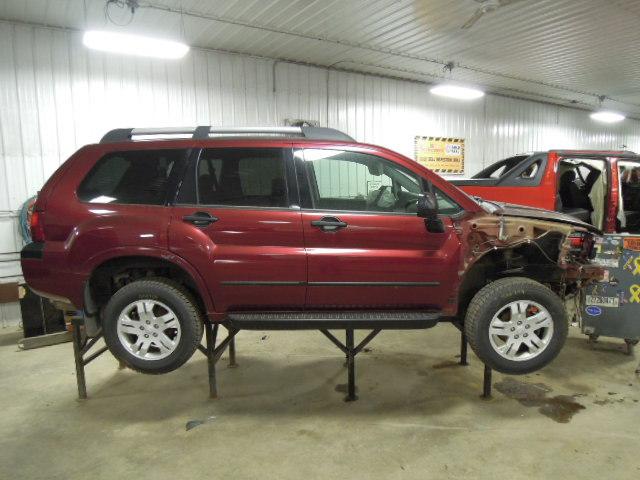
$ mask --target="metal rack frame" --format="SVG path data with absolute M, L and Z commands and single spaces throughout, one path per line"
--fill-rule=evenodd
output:
M 205 344 L 198 345 L 198 350 L 207 357 L 209 392 L 209 398 L 217 398 L 218 394 L 216 371 L 216 365 L 225 350 L 229 348 L 229 367 L 237 367 L 236 358 L 235 337 L 240 330 L 229 323 L 213 324 L 207 321 L 204 326 L 205 334 Z M 107 351 L 107 347 L 103 346 L 88 356 L 89 351 L 103 336 L 101 330 L 98 335 L 89 339 L 83 336 L 82 331 L 84 319 L 76 316 L 72 321 L 73 345 L 78 393 L 79 399 L 88 399 L 85 372 L 85 366 Z M 355 345 L 354 340 L 354 328 L 345 328 L 345 334 L 346 340 L 344 344 L 326 329 L 320 327 L 319 331 L 324 335 L 345 354 L 346 360 L 345 365 L 347 369 L 347 394 L 344 400 L 348 402 L 357 400 L 355 373 L 355 359 L 358 353 L 384 329 L 380 328 L 372 330 L 359 344 Z M 482 399 L 491 399 L 492 383 L 492 369 L 484 364 Z M 461 325 L 453 323 L 461 332 L 460 353 L 459 365 L 468 366 L 467 340 Z M 224 326 L 228 332 L 226 337 L 216 346 L 220 325 Z M 120 368 L 125 368 L 121 362 Z
M 100 141 L 101 145 L 105 143 L 126 142 L 133 141 L 135 137 L 173 137 L 179 136 L 199 140 L 208 139 L 217 136 L 265 136 L 288 137 L 300 137 L 313 140 L 355 142 L 352 137 L 336 129 L 323 127 L 301 126 L 277 127 L 226 127 L 197 126 L 193 127 L 169 127 L 147 128 L 124 128 L 114 129 L 106 133 Z

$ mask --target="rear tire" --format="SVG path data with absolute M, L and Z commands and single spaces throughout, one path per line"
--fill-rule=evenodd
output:
M 178 283 L 162 278 L 153 278 L 135 281 L 124 286 L 114 294 L 106 305 L 103 321 L 103 328 L 105 341 L 111 353 L 129 367 L 142 373 L 155 374 L 167 373 L 180 367 L 192 356 L 200 342 L 203 331 L 203 320 L 194 300 L 187 290 Z
M 514 277 L 497 280 L 485 286 L 473 297 L 468 308 L 465 320 L 465 333 L 472 348 L 476 354 L 486 365 L 500 372 L 510 374 L 525 374 L 538 370 L 552 361 L 558 354 L 565 343 L 568 332 L 568 326 L 564 306 L 560 298 L 546 286 L 527 278 Z

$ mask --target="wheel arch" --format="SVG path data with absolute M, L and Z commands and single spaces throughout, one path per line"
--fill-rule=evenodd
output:
M 546 258 L 539 249 L 530 245 L 523 245 L 518 247 L 490 250 L 475 261 L 465 272 L 458 290 L 458 312 L 457 317 L 462 321 L 465 317 L 467 309 L 474 295 L 487 284 L 498 279 L 512 277 L 525 277 L 551 287 L 555 293 L 561 293 L 564 270 L 557 263 L 551 262 L 552 258 Z
M 195 269 L 187 262 L 179 257 L 168 252 L 160 251 L 146 251 L 133 253 L 113 252 L 109 255 L 103 255 L 89 270 L 88 279 L 85 286 L 85 308 L 92 305 L 96 310 L 104 305 L 110 296 L 125 284 L 137 279 L 150 276 L 157 276 L 170 278 L 179 282 L 192 293 L 204 314 L 215 313 L 215 306 L 204 281 Z

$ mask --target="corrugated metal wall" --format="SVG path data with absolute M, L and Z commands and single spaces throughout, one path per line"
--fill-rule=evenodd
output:
M 105 131 L 115 127 L 211 124 L 216 125 L 282 125 L 285 119 L 309 119 L 346 131 L 358 140 L 383 145 L 412 157 L 414 135 L 463 137 L 466 141 L 466 174 L 472 174 L 489 162 L 521 151 L 554 148 L 626 148 L 640 150 L 640 122 L 628 120 L 617 126 L 601 126 L 590 121 L 586 112 L 527 101 L 489 95 L 480 101 L 470 103 L 447 101 L 431 96 L 426 85 L 342 72 L 196 49 L 182 61 L 168 62 L 101 54 L 85 50 L 77 33 L 0 22 L 0 204 L 0 277 L 20 275 L 16 254 L 21 246 L 15 214 L 27 197 L 34 194 L 56 167 L 81 145 L 97 141 Z

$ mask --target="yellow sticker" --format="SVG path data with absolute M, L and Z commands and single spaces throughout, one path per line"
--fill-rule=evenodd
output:
M 630 299 L 630 303 L 640 303 L 640 285 L 636 284 L 630 287 L 631 298 Z
M 633 275 L 640 275 L 640 256 L 639 256 L 635 258 L 634 262 L 635 266 L 635 270 L 633 271 Z

